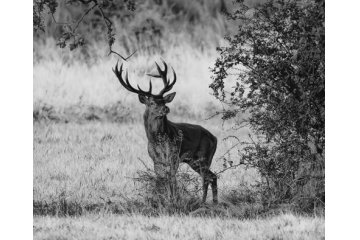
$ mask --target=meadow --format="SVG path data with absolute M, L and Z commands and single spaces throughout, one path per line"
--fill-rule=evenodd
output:
M 143 182 L 138 180 L 142 172 L 151 171 L 152 163 L 147 151 L 147 142 L 142 117 L 145 107 L 140 104 L 136 95 L 128 92 L 120 85 L 112 70 L 118 60 L 115 55 L 107 56 L 106 45 L 101 41 L 89 44 L 83 48 L 72 51 L 57 48 L 54 38 L 47 36 L 34 42 L 33 89 L 33 189 L 34 239 L 265 239 L 324 239 L 324 216 L 303 216 L 287 211 L 286 207 L 269 212 L 264 212 L 259 198 L 251 190 L 260 177 L 255 169 L 247 169 L 242 165 L 232 168 L 239 163 L 240 147 L 231 135 L 247 141 L 250 129 L 244 128 L 234 131 L 232 122 L 223 122 L 219 116 L 210 117 L 225 107 L 216 100 L 208 86 L 211 82 L 212 71 L 217 55 L 215 48 L 223 43 L 224 19 L 217 17 L 210 21 L 202 9 L 198 9 L 200 20 L 212 26 L 197 24 L 189 28 L 190 23 L 178 22 L 175 29 L 158 16 L 159 9 L 151 8 L 142 14 L 155 19 L 164 29 L 165 34 L 161 38 L 156 51 L 140 50 L 123 65 L 129 72 L 130 82 L 147 89 L 149 77 L 145 75 L 155 71 L 155 61 L 165 60 L 176 72 L 178 81 L 172 90 L 177 93 L 173 102 L 169 104 L 171 110 L 168 118 L 172 121 L 199 124 L 211 131 L 218 138 L 218 146 L 211 167 L 212 172 L 218 173 L 219 206 L 211 205 L 211 190 L 206 205 L 188 201 L 182 209 L 172 214 L 149 204 Z M 118 36 L 122 44 L 116 43 L 116 49 L 122 52 L 129 52 L 125 45 L 130 49 L 139 49 L 154 44 L 146 39 L 136 43 L 128 25 Z M 180 164 L 179 177 L 190 179 L 187 183 L 197 199 L 201 199 L 201 178 L 185 164 Z M 155 93 L 161 88 L 161 82 L 153 79 Z M 144 15 L 137 14 L 131 24 L 135 25 Z
M 90 122 L 85 124 L 67 123 L 51 124 L 35 123 L 34 128 L 34 212 L 42 214 L 77 214 L 93 208 L 104 211 L 108 202 L 116 204 L 117 209 L 126 208 L 131 200 L 135 201 L 141 194 L 141 190 L 137 191 L 141 186 L 134 179 L 138 170 L 146 170 L 146 167 L 152 168 L 152 162 L 147 152 L 147 141 L 143 127 L 140 123 L 124 123 L 126 124 Z M 231 169 L 221 174 L 219 179 L 220 199 L 222 198 L 221 192 L 228 194 L 231 189 L 235 190 L 242 186 L 247 186 L 256 181 L 257 176 L 254 170 L 247 170 L 239 168 Z M 230 141 L 220 141 L 211 169 L 215 172 L 223 171 L 223 160 L 221 156 L 234 144 Z M 189 168 L 186 164 L 182 164 L 180 170 L 188 173 L 199 181 L 198 175 Z M 204 125 L 217 136 L 223 135 L 222 131 L 213 125 Z M 128 211 L 142 211 L 134 207 Z M 63 209 L 65 202 L 68 208 L 65 213 Z

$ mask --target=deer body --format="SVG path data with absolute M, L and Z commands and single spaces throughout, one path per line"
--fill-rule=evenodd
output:
M 160 75 L 150 75 L 150 76 L 162 78 L 165 86 L 158 96 L 151 94 L 151 90 L 152 86 L 150 81 L 150 88 L 148 92 L 144 92 L 138 86 L 138 91 L 129 84 L 127 74 L 124 82 L 121 75 L 122 69 L 122 64 L 119 71 L 116 65 L 114 71 L 121 84 L 127 89 L 138 94 L 140 102 L 146 105 L 146 109 L 144 115 L 144 123 L 146 135 L 148 139 L 148 152 L 154 163 L 155 173 L 160 174 L 163 167 L 162 163 L 165 150 L 164 146 L 164 142 L 158 140 L 165 138 L 171 142 L 175 142 L 181 137 L 181 141 L 177 144 L 172 145 L 176 154 L 175 158 L 171 158 L 173 169 L 171 170 L 176 172 L 180 162 L 186 163 L 195 171 L 200 174 L 203 180 L 203 196 L 202 201 L 206 202 L 207 193 L 209 184 L 211 183 L 214 204 L 218 202 L 217 193 L 217 177 L 214 173 L 210 171 L 210 167 L 217 145 L 217 138 L 202 126 L 185 123 L 175 123 L 168 120 L 166 115 L 171 111 L 165 104 L 171 102 L 175 96 L 174 92 L 163 97 L 164 92 L 170 91 L 176 80 L 176 76 L 174 71 L 174 81 L 170 84 L 166 77 L 167 71 L 167 66 L 164 61 L 165 70 L 162 71 L 156 63 Z

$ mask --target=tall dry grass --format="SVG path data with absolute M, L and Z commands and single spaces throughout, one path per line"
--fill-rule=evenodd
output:
M 68 106 L 95 106 L 101 108 L 119 103 L 124 107 L 130 108 L 129 112 L 133 114 L 144 111 L 135 94 L 129 92 L 122 87 L 111 70 L 119 59 L 113 56 L 98 58 L 96 63 L 90 64 L 80 59 L 76 60 L 76 54 L 82 53 L 69 53 L 67 49 L 63 50 L 55 48 L 53 40 L 48 40 L 44 46 L 37 46 L 38 54 L 44 57 L 34 64 L 34 81 L 33 85 L 34 111 L 41 110 L 46 105 L 52 106 L 55 112 L 62 113 Z M 204 119 L 222 107 L 212 95 L 208 86 L 211 82 L 211 69 L 217 54 L 212 50 L 205 52 L 194 50 L 188 46 L 184 45 L 180 47 L 170 47 L 164 54 L 144 55 L 135 55 L 123 65 L 129 72 L 129 79 L 135 87 L 137 83 L 144 89 L 148 88 L 148 83 L 150 79 L 145 73 L 155 72 L 155 61 L 165 60 L 169 65 L 173 67 L 177 75 L 177 82 L 173 89 L 177 94 L 174 101 L 170 104 L 170 108 L 181 115 L 185 113 L 200 116 Z M 158 92 L 162 86 L 162 82 L 153 78 L 154 92 Z M 92 50 L 103 49 L 107 46 L 99 46 L 93 48 Z M 169 78 L 173 73 L 169 72 Z

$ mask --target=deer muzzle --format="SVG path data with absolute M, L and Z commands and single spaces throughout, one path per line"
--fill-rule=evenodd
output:
M 164 106 L 161 110 L 161 114 L 160 112 L 161 116 L 164 116 L 170 112 L 170 109 L 166 106 Z

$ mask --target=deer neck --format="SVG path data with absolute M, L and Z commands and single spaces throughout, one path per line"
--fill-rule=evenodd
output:
M 147 137 L 151 142 L 151 140 L 155 140 L 157 136 L 161 135 L 162 136 L 168 133 L 168 121 L 166 116 L 162 118 L 157 118 L 153 117 L 146 111 L 144 114 L 144 124 L 146 132 Z

